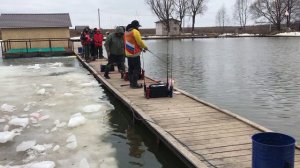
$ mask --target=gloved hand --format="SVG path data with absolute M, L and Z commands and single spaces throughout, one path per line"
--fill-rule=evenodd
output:
M 148 49 L 146 46 L 143 50 L 143 52 L 146 52 Z

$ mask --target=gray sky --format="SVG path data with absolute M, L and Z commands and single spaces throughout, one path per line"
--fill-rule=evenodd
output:
M 154 22 L 158 20 L 156 16 L 152 13 L 149 7 L 145 2 L 145 0 L 75 0 L 26 0 L 1 0 L 0 13 L 69 13 L 70 15 L 73 27 L 77 25 L 88 25 L 91 27 L 98 27 L 98 14 L 97 9 L 100 8 L 101 24 L 100 22 L 102 28 L 113 28 L 118 25 L 126 25 L 135 19 L 140 21 L 143 28 L 154 28 L 155 24 Z M 202 27 L 207 26 L 215 26 L 215 17 L 218 10 L 224 3 L 228 13 L 230 17 L 232 16 L 231 11 L 235 0 L 207 0 L 207 10 L 202 16 L 198 16 L 196 20 L 196 26 Z M 187 18 L 185 20 L 185 26 L 191 26 L 191 19 Z

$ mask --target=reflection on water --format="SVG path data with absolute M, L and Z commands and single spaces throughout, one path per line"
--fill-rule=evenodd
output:
M 300 117 L 300 52 L 299 48 L 300 42 L 299 38 L 287 38 L 246 38 L 212 39 L 182 40 L 174 40 L 168 41 L 158 40 L 146 41 L 150 49 L 162 59 L 166 60 L 167 47 L 169 50 L 169 55 L 172 56 L 172 71 L 176 86 L 185 90 L 200 98 L 222 107 L 256 122 L 276 131 L 282 132 L 295 136 L 299 141 Z M 146 74 L 159 80 L 166 78 L 166 65 L 150 53 L 144 54 Z
M 182 168 L 187 167 L 177 159 L 166 147 L 161 144 L 157 144 L 156 136 L 149 132 L 143 125 L 138 123 L 136 120 L 134 125 L 133 119 L 130 111 L 112 95 L 107 92 L 111 103 L 115 106 L 115 110 L 111 112 L 109 118 L 111 126 L 113 129 L 112 135 L 108 137 L 107 141 L 112 142 L 113 146 L 117 149 L 116 157 L 119 162 L 119 167 L 123 167 L 138 168 L 142 167 L 145 168 L 157 168 L 161 167 L 170 168 L 176 167 L 177 168 Z M 153 160 L 159 160 L 156 162 Z

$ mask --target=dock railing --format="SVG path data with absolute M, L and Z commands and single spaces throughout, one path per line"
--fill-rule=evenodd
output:
M 53 48 L 57 47 L 61 47 L 69 49 L 73 51 L 74 51 L 74 46 L 72 41 L 68 38 L 35 38 L 31 39 L 11 39 L 0 41 L 1 43 L 1 47 L 2 53 L 5 53 L 11 50 L 12 49 L 19 49 L 17 48 L 27 49 L 24 51 L 28 53 L 32 48 L 49 48 L 51 53 L 53 50 Z

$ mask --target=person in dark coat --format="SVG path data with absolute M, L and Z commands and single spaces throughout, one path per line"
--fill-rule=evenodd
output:
M 90 62 L 90 41 L 91 41 L 89 32 L 89 28 L 87 27 L 86 27 L 81 34 L 80 38 L 82 46 L 83 46 L 84 52 L 84 59 L 87 61 L 85 62 Z
M 124 30 L 122 27 L 118 26 L 115 31 L 115 32 L 109 34 L 106 39 L 105 42 L 105 48 L 107 53 L 108 59 L 108 63 L 106 67 L 104 76 L 106 79 L 110 79 L 109 75 L 109 71 L 115 62 L 117 64 L 119 72 L 121 73 L 121 77 L 122 79 L 125 71 L 124 59 L 125 55 L 124 46 Z

